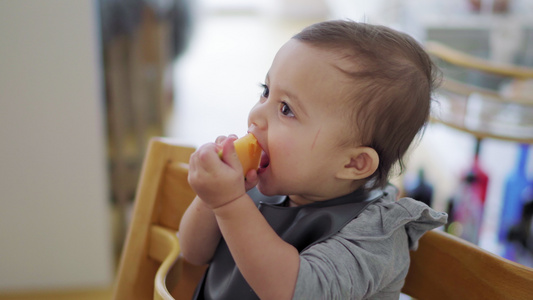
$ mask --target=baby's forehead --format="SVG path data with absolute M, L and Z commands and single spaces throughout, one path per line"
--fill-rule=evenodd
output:
M 344 98 L 348 94 L 353 94 L 354 84 L 354 80 L 351 75 L 359 71 L 359 65 L 356 59 L 356 56 L 351 54 L 349 50 L 341 47 L 333 47 L 317 45 L 292 39 L 282 46 L 278 52 L 267 75 L 267 83 L 272 83 L 274 88 L 281 87 L 285 89 L 295 89 L 302 88 L 297 92 L 307 93 L 301 89 L 310 89 L 314 92 L 323 94 L 327 97 L 336 99 L 340 97 Z M 303 82 L 308 80 L 308 84 L 292 86 L 296 82 Z

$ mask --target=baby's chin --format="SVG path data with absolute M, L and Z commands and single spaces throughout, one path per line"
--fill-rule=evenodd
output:
M 256 187 L 261 193 L 262 194 L 266 196 L 272 196 L 281 195 L 275 191 L 272 187 L 270 187 L 266 184 L 260 180 Z

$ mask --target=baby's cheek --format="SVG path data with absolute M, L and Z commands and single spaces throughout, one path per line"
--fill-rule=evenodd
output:
M 273 159 L 271 156 L 271 166 L 274 168 L 272 169 L 277 175 L 286 176 L 295 176 L 299 170 L 302 170 L 305 166 L 306 163 L 310 163 L 305 158 L 306 154 L 301 152 L 298 148 L 285 147 L 277 153 Z

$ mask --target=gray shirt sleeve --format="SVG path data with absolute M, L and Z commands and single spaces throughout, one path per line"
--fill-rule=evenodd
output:
M 447 216 L 443 213 L 436 212 L 420 202 L 407 198 L 397 200 L 385 198 L 379 200 L 371 205 L 338 233 L 327 240 L 313 246 L 301 253 L 300 258 L 300 266 L 293 299 L 398 299 L 409 265 L 409 249 L 416 249 L 419 238 L 427 231 L 445 224 Z

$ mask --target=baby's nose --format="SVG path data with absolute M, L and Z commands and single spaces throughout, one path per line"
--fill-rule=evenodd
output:
M 265 129 L 267 125 L 267 119 L 265 115 L 265 105 L 261 103 L 257 103 L 251 110 L 249 114 L 248 121 L 249 132 L 252 127 L 255 127 L 254 130 L 263 129 Z

